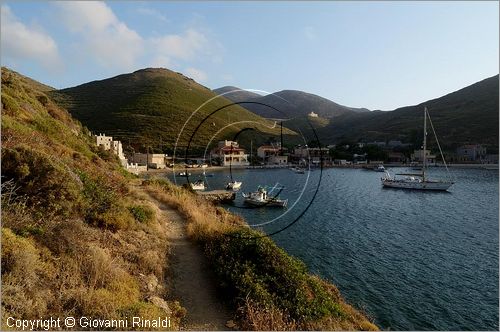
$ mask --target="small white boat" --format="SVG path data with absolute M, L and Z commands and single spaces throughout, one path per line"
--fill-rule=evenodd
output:
M 284 207 L 287 207 L 288 200 L 282 200 L 277 197 L 269 197 L 266 189 L 262 187 L 258 187 L 258 191 L 254 192 L 246 193 L 248 194 L 242 193 L 242 194 L 245 199 L 245 203 L 256 206 Z
M 177 175 L 182 176 L 191 176 L 191 173 L 189 173 L 184 171 L 182 172 L 181 172 Z
M 427 178 L 426 170 L 427 162 L 425 155 L 425 151 L 427 151 L 427 117 L 428 117 L 434 132 L 434 129 L 426 107 L 424 109 L 424 133 L 423 148 L 424 154 L 421 173 L 405 174 L 395 174 L 398 175 L 404 175 L 404 178 L 399 178 L 393 177 L 386 171 L 385 176 L 381 178 L 382 184 L 385 187 L 404 189 L 427 190 L 445 191 L 455 183 L 451 181 L 431 180 Z M 436 139 L 441 155 L 444 164 L 447 170 L 446 163 L 439 145 L 439 141 Z
M 203 180 L 197 180 L 196 182 L 192 183 L 190 183 L 192 189 L 195 190 L 205 190 L 205 184 Z
M 242 182 L 236 181 L 233 180 L 233 181 L 227 183 L 226 187 L 225 188 L 229 190 L 239 190 L 241 188 Z
M 302 168 L 298 167 L 294 167 L 292 168 L 291 169 L 291 170 L 298 174 L 304 174 L 305 172 L 306 171 Z
M 374 171 L 379 172 L 385 172 L 385 167 L 381 164 L 378 165 L 374 167 Z

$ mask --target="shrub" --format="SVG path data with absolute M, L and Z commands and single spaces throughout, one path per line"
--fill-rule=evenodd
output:
M 133 205 L 128 208 L 131 213 L 138 222 L 145 223 L 151 222 L 154 218 L 154 212 L 150 207 L 143 205 Z
M 283 249 L 277 247 L 271 239 L 255 231 L 248 229 L 238 229 L 229 233 L 206 239 L 205 246 L 207 254 L 214 264 L 216 274 L 221 279 L 224 291 L 240 301 L 248 296 L 249 300 L 267 308 L 276 308 L 280 310 L 293 321 L 304 322 L 315 320 L 325 316 L 338 316 L 342 313 L 336 299 L 319 283 L 308 275 L 305 265 L 300 261 L 286 254 Z M 238 305 L 244 306 L 245 302 Z
M 74 207 L 80 203 L 80 198 L 79 193 L 81 184 L 77 176 L 62 164 L 52 159 L 47 155 L 42 152 L 21 146 L 12 149 L 8 148 L 2 148 L 2 175 L 5 181 L 13 180 L 17 188 L 16 195 L 25 196 L 27 205 L 41 210 L 45 212 L 68 216 Z
M 10 229 L 2 228 L 2 250 L 1 254 L 2 262 L 2 305 L 9 314 L 19 317 L 26 318 L 37 318 L 45 312 L 52 296 L 51 292 L 44 285 L 44 279 L 51 269 L 49 265 L 42 260 L 40 251 L 32 240 L 15 235 Z
M 79 171 L 79 175 L 83 185 L 84 209 L 84 219 L 90 224 L 95 226 L 107 228 L 113 230 L 123 229 L 128 227 L 132 224 L 131 215 L 121 207 L 117 191 L 108 180 L 100 176 L 92 176 L 83 171 Z

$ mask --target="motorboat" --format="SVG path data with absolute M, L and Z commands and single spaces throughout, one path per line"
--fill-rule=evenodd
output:
M 276 197 L 269 197 L 267 190 L 263 187 L 259 187 L 257 191 L 248 193 L 247 194 L 243 193 L 242 194 L 244 198 L 244 202 L 250 205 L 257 206 L 282 207 L 287 207 L 288 199 L 283 200 Z
M 195 190 L 205 190 L 205 184 L 203 180 L 198 180 L 190 184 L 192 189 Z
M 386 171 L 384 166 L 382 164 L 378 164 L 380 165 L 375 166 L 373 170 L 377 172 L 384 172 Z

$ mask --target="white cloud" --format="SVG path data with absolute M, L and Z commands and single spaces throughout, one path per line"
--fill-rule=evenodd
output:
M 219 59 L 222 48 L 220 44 L 213 36 L 208 36 L 206 31 L 191 26 L 179 32 L 153 36 L 141 35 L 117 17 L 110 6 L 104 2 L 98 1 L 52 2 L 56 19 L 61 25 L 61 30 L 66 31 L 71 41 L 63 45 L 66 46 L 65 61 L 73 65 L 78 62 L 80 66 L 84 65 L 97 64 L 102 68 L 116 70 L 134 70 L 140 67 L 148 66 L 172 68 L 185 68 L 188 75 L 199 81 L 203 81 L 207 79 L 206 73 L 195 68 L 198 60 L 206 61 L 212 59 Z M 28 59 L 37 61 L 47 66 L 60 67 L 63 62 L 59 54 L 56 42 L 46 33 L 38 27 L 30 27 L 23 23 L 15 17 L 8 6 L 2 4 L 1 29 L 1 55 L 11 60 L 12 64 Z M 144 7 L 137 10 L 145 15 L 162 15 Z
M 187 76 L 194 79 L 195 81 L 200 82 L 204 82 L 206 81 L 208 77 L 206 73 L 204 71 L 191 67 L 187 68 L 186 68 L 184 72 L 186 75 Z
M 34 27 L 29 27 L 24 24 L 13 14 L 8 6 L 2 4 L 1 9 L 1 55 L 14 61 L 22 59 L 31 60 L 39 62 L 48 69 L 57 69 L 62 63 L 56 43 L 52 37 L 39 29 Z
M 59 9 L 59 15 L 64 25 L 72 32 L 78 35 L 83 39 L 81 45 L 85 53 L 90 53 L 98 63 L 105 66 L 116 67 L 124 69 L 129 69 L 133 68 L 137 60 L 142 54 L 144 50 L 144 42 L 142 37 L 135 31 L 131 29 L 117 18 L 111 9 L 104 2 L 84 1 L 75 1 L 73 2 L 56 2 L 55 4 Z
M 192 28 L 186 30 L 183 34 L 173 34 L 151 39 L 151 42 L 158 54 L 171 58 L 176 58 L 182 60 L 191 60 L 198 54 L 207 50 L 209 44 L 208 39 L 204 34 Z

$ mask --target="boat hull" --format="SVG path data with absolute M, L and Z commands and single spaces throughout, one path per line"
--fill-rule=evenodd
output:
M 403 189 L 424 190 L 445 191 L 450 188 L 453 184 L 453 182 L 438 181 L 432 182 L 427 181 L 423 182 L 410 182 L 394 180 L 382 179 L 382 183 L 384 187 Z
M 249 199 L 245 199 L 245 203 L 250 205 L 257 206 L 276 207 L 286 207 L 287 205 L 287 200 L 283 200 L 265 201 L 260 201 Z

